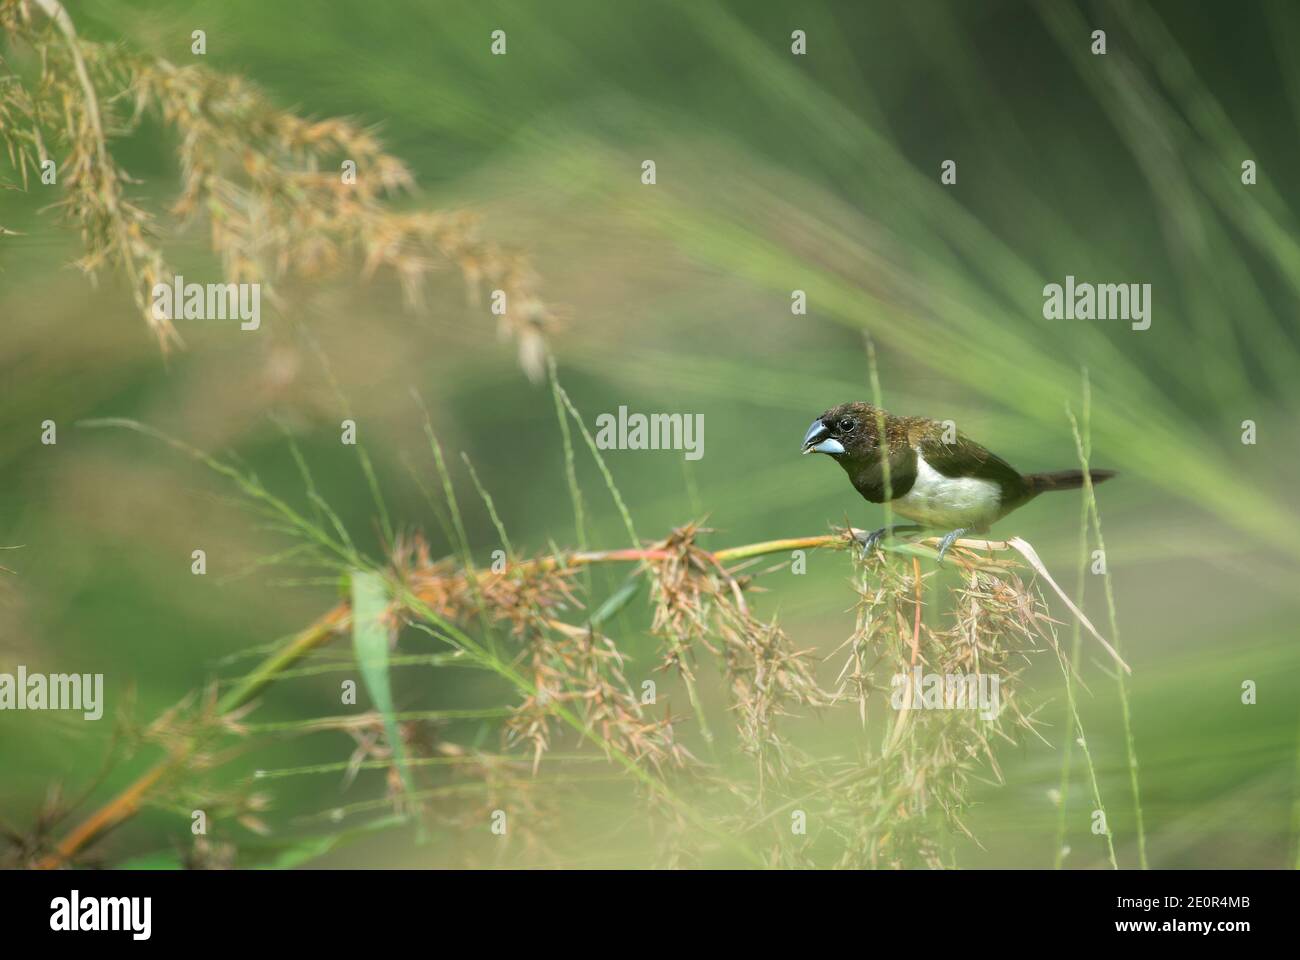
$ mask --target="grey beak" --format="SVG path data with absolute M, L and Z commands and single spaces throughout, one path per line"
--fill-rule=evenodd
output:
M 820 452 L 830 454 L 841 454 L 845 452 L 843 445 L 837 440 L 831 437 L 829 428 L 819 419 L 813 422 L 805 435 L 802 446 L 802 453 Z

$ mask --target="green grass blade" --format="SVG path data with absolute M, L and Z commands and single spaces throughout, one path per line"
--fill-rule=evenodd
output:
M 382 716 L 387 739 L 404 788 L 409 795 L 414 791 L 407 766 L 403 744 L 395 715 L 389 676 L 389 631 L 384 622 L 390 599 L 387 583 L 380 574 L 367 571 L 354 571 L 351 576 L 353 646 L 357 664 L 371 701 Z

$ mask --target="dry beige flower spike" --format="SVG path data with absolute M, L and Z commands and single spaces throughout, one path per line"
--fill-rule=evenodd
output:
M 346 119 L 311 120 L 276 107 L 253 83 L 196 65 L 183 66 L 79 38 L 71 19 L 58 0 L 0 0 L 0 34 L 17 50 L 33 51 L 35 64 L 23 72 L 12 69 L 0 54 L 0 142 L 23 182 L 56 152 L 63 198 L 55 205 L 80 231 L 86 252 L 77 264 L 92 277 L 108 265 L 122 270 L 138 307 L 165 350 L 181 341 L 170 319 L 154 316 L 151 294 L 155 284 L 174 281 L 151 213 L 132 202 L 127 191 L 133 181 L 112 155 L 111 141 L 133 131 L 145 116 L 155 116 L 176 132 L 182 191 L 168 212 L 181 223 L 204 220 L 227 282 L 261 283 L 274 299 L 275 281 L 290 276 L 315 278 L 359 262 L 363 277 L 391 270 L 409 306 L 419 308 L 427 276 L 446 263 L 460 271 L 475 303 L 483 289 L 504 291 L 508 307 L 500 325 L 517 343 L 520 366 L 536 382 L 545 372 L 545 337 L 557 318 L 537 292 L 537 279 L 525 256 L 479 237 L 474 216 L 461 211 L 398 210 L 392 198 L 412 187 L 412 176 L 401 161 L 385 152 L 372 132 Z M 344 176 L 345 162 L 356 176 Z

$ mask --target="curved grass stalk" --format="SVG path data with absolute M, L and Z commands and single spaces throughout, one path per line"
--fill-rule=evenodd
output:
M 1130 784 L 1133 799 L 1140 869 L 1148 869 L 1145 829 L 1140 793 L 1138 763 L 1132 726 L 1127 684 L 1123 673 L 1116 673 Z M 1094 489 L 1088 469 L 1087 452 L 1080 437 L 1078 424 L 1071 413 L 1070 419 L 1083 470 L 1085 502 L 1092 520 L 1092 529 L 1103 558 L 1106 554 Z M 1120 642 L 1113 589 L 1108 567 L 1103 572 L 1103 582 L 1109 617 L 1109 631 L 1117 648 Z

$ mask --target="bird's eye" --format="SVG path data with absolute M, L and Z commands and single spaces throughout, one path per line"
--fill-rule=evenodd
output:
M 851 417 L 846 417 L 841 420 L 838 425 L 841 431 L 848 432 L 853 430 L 856 426 L 856 420 Z

